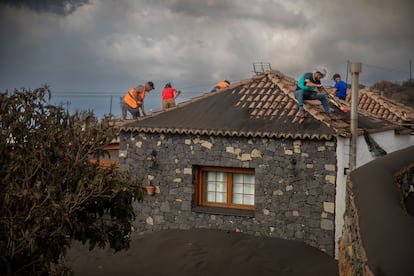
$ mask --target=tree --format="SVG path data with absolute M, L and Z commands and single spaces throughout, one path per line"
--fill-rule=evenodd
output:
M 142 188 L 125 172 L 117 171 L 114 167 L 102 168 L 88 160 L 93 156 L 101 156 L 105 154 L 104 147 L 110 143 L 117 134 L 108 116 L 100 121 L 93 116 L 93 112 L 77 112 L 71 116 L 63 107 L 49 104 L 51 93 L 46 85 L 38 89 L 17 91 L 0 94 L 0 156 L 1 160 L 0 171 L 0 250 L 2 255 L 0 261 L 0 274 L 52 274 L 50 275 L 71 273 L 64 263 L 64 255 L 72 240 L 79 240 L 84 243 L 88 242 L 91 249 L 108 245 L 116 251 L 128 248 L 134 215 L 132 202 L 142 198 Z

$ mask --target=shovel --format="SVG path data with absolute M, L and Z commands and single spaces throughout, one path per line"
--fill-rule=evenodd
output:
M 330 93 L 322 86 L 320 87 L 325 91 L 329 98 L 330 102 L 334 104 L 337 107 L 344 113 L 347 113 L 348 111 L 338 100 L 337 98 Z

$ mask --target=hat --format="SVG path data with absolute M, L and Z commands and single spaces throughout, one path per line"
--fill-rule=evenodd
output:
M 154 85 L 152 81 L 148 81 L 147 84 L 152 88 L 150 89 L 154 89 Z
M 339 77 L 340 78 L 341 77 L 340 74 L 336 73 L 335 73 L 332 78 L 334 80 Z
M 317 67 L 316 69 L 315 67 L 314 73 L 315 73 L 319 72 L 322 76 L 323 79 L 326 75 L 327 73 L 327 70 L 326 69 L 321 67 Z

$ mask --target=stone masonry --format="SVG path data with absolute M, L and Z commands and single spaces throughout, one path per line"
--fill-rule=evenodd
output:
M 370 208 L 364 205 L 358 209 L 355 200 L 355 184 L 364 185 L 367 183 L 354 183 L 349 179 L 347 183 L 346 211 L 344 217 L 345 220 L 341 239 L 339 245 L 339 271 L 340 275 L 362 275 L 366 276 L 379 275 L 414 275 L 408 272 L 404 274 L 397 272 L 407 269 L 413 271 L 411 262 L 403 262 L 405 266 L 397 265 L 395 261 L 388 258 L 382 258 L 378 256 L 379 251 L 373 250 L 368 255 L 364 246 L 364 237 L 361 233 L 361 223 L 360 214 L 361 208 Z M 374 181 L 376 190 L 381 190 L 381 186 L 395 185 L 401 199 L 401 209 L 405 209 L 404 202 L 409 195 L 414 192 L 414 162 L 411 160 L 407 160 L 412 162 L 408 165 L 404 165 L 393 177 L 394 183 L 389 183 L 389 179 L 385 178 L 382 182 Z M 396 231 L 406 241 L 408 250 L 399 249 L 399 251 L 392 251 L 392 256 L 400 260 L 410 259 L 412 255 L 412 244 L 409 239 L 413 232 L 409 230 L 400 231 L 409 224 L 403 224 L 398 220 L 393 220 L 396 217 L 394 212 L 393 217 L 388 219 L 384 213 L 384 219 L 381 223 L 393 225 L 393 231 L 389 233 L 387 242 L 391 244 L 395 241 L 393 235 Z M 377 228 L 382 226 L 376 222 L 369 228 L 371 231 L 365 235 L 365 239 L 371 234 L 377 237 L 377 240 L 385 240 L 378 237 Z M 396 155 L 394 160 L 390 159 L 389 163 L 395 163 L 395 159 L 404 160 L 404 156 Z M 367 170 L 363 173 L 368 177 L 372 177 L 372 171 Z M 374 260 L 378 264 L 369 266 L 369 260 Z M 385 170 L 380 165 L 374 171 Z M 387 273 L 382 270 L 384 267 L 392 271 Z M 377 198 L 376 191 L 369 196 Z M 384 248 L 391 250 L 392 246 L 384 245 Z M 385 201 L 381 204 L 386 204 L 391 205 L 389 201 Z M 387 197 L 391 198 L 395 195 L 387 194 Z M 406 220 L 412 219 L 407 215 Z M 384 160 L 391 157 L 388 155 Z
M 126 156 L 120 159 L 121 170 L 128 170 L 144 187 L 149 179 L 156 187 L 156 195 L 146 197 L 135 205 L 137 217 L 135 223 L 135 232 L 140 233 L 171 229 L 207 228 L 241 232 L 252 235 L 274 237 L 302 241 L 334 256 L 334 236 L 336 165 L 336 145 L 335 141 L 317 140 L 304 140 L 209 136 L 127 132 L 121 132 L 120 150 L 126 152 Z M 215 214 L 196 211 L 194 203 L 193 165 L 227 167 L 250 168 L 255 169 L 255 209 L 250 216 L 227 214 Z

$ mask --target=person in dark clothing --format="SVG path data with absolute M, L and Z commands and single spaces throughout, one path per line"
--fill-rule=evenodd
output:
M 303 100 L 320 100 L 326 112 L 329 116 L 331 113 L 330 107 L 326 95 L 317 91 L 322 88 L 323 88 L 320 80 L 326 76 L 326 69 L 322 68 L 317 68 L 312 72 L 305 73 L 299 78 L 296 91 L 294 93 L 295 97 L 298 101 L 299 109 L 299 117 L 305 117 L 305 113 L 303 105 Z

